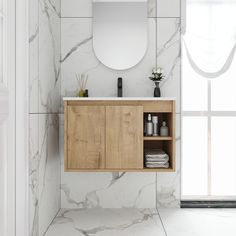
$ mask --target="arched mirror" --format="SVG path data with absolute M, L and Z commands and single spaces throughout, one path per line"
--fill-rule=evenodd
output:
M 93 46 L 96 57 L 105 65 L 110 68 L 118 70 L 124 70 L 133 67 L 141 61 L 147 50 L 148 34 L 147 11 L 147 0 L 116 0 L 118 1 L 110 0 L 93 0 Z

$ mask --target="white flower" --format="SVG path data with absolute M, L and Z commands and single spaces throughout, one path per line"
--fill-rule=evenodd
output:
M 157 73 L 163 73 L 163 69 L 159 67 L 158 69 L 157 67 L 157 71 L 156 69 Z
M 159 74 L 163 73 L 163 69 L 159 67 L 157 68 L 153 68 L 152 72 L 154 73 L 158 73 Z

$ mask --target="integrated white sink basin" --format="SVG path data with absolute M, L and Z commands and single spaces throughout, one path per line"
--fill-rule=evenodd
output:
M 69 101 L 74 100 L 101 100 L 99 101 L 104 100 L 123 100 L 127 101 L 132 100 L 136 100 L 134 101 L 141 100 L 153 101 L 162 100 L 176 100 L 176 98 L 172 97 L 157 97 L 159 98 L 153 97 L 64 97 L 63 99 L 64 101 L 71 100 Z

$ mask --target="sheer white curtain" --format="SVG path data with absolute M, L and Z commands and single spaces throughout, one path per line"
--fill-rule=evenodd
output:
M 187 0 L 186 23 L 186 28 L 183 37 L 183 44 L 186 50 L 186 54 L 191 65 L 196 72 L 207 78 L 215 78 L 226 72 L 230 67 L 234 57 L 236 48 L 236 0 Z

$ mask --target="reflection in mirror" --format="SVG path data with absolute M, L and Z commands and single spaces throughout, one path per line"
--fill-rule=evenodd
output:
M 110 68 L 118 70 L 124 70 L 132 67 L 139 63 L 143 58 L 147 50 L 148 35 L 147 14 L 147 1 L 143 0 L 129 0 L 127 1 L 123 0 L 119 1 L 105 0 L 93 0 L 93 46 L 95 54 L 100 61 L 105 65 Z

